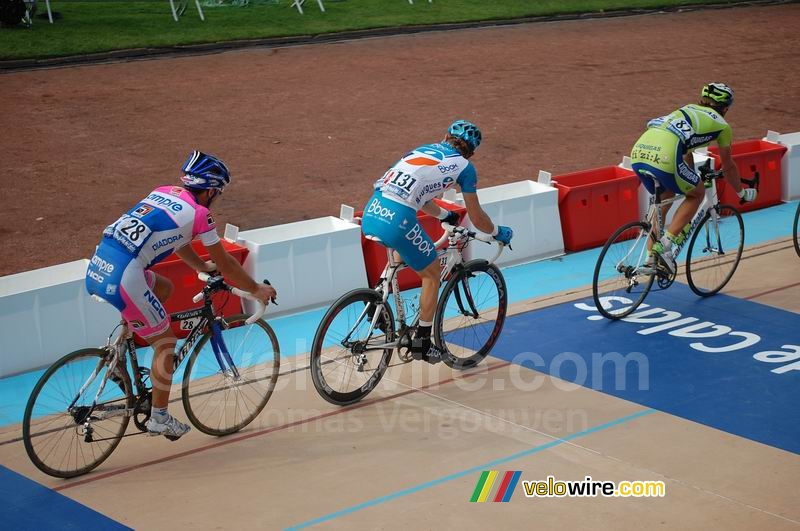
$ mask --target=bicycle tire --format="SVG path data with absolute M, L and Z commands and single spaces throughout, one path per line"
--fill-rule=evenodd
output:
M 592 291 L 594 303 L 600 314 L 609 319 L 614 320 L 622 319 L 635 311 L 641 304 L 649 292 L 656 276 L 654 270 L 639 272 L 648 256 L 646 244 L 651 232 L 651 224 L 641 221 L 636 221 L 623 225 L 606 241 L 597 260 L 593 275 L 592 286 Z M 626 295 L 630 295 L 634 288 L 640 287 L 633 301 L 619 292 L 608 296 L 609 290 L 601 293 L 601 289 L 608 282 L 613 282 L 615 278 L 620 282 L 619 289 Z M 614 312 L 602 302 L 608 302 L 609 296 L 615 300 L 628 301 L 629 306 L 625 306 Z M 625 251 L 626 242 L 634 240 L 630 250 Z M 646 279 L 642 284 L 637 279 L 640 274 Z M 630 263 L 623 266 L 621 261 L 630 259 Z M 604 261 L 608 256 L 610 263 L 603 267 Z M 637 245 L 643 245 L 643 249 L 636 249 Z
M 130 415 L 124 414 L 90 423 L 98 441 L 87 441 L 85 433 L 81 433 L 89 411 L 83 400 L 77 402 L 78 407 L 72 414 L 66 411 L 83 384 L 87 382 L 94 369 L 101 366 L 105 369 L 104 360 L 108 352 L 98 348 L 88 348 L 72 352 L 58 360 L 44 373 L 35 386 L 27 402 L 22 423 L 23 440 L 26 451 L 33 464 L 44 473 L 59 478 L 70 478 L 88 473 L 108 458 L 120 442 L 130 421 Z M 99 401 L 94 411 L 110 406 L 115 407 L 133 408 L 134 402 L 129 375 L 125 369 L 124 376 L 116 381 L 109 379 L 100 397 L 109 399 Z M 99 373 L 83 394 L 90 405 L 93 400 L 104 375 L 102 367 Z M 64 464 L 72 458 L 83 461 L 82 465 Z M 54 454 L 58 446 L 65 446 L 66 442 L 67 451 Z M 56 403 L 58 393 L 65 402 L 62 406 Z
M 708 239 L 713 237 L 709 221 L 711 217 L 711 211 L 708 212 L 692 235 L 686 256 L 686 273 L 688 283 L 693 292 L 700 296 L 707 297 L 716 294 L 729 282 L 736 270 L 742 255 L 744 244 L 744 225 L 741 215 L 737 209 L 730 205 L 721 204 L 714 207 L 719 215 L 721 221 L 725 221 L 724 229 L 726 236 L 738 237 L 735 254 L 732 261 L 729 254 L 722 248 L 722 253 L 726 258 L 715 258 L 709 254 L 703 255 L 704 252 L 708 253 L 712 242 Z M 731 265 L 730 270 L 723 275 L 719 275 L 720 266 Z M 696 246 L 697 242 L 703 243 L 702 236 L 706 237 L 706 248 L 701 250 Z M 726 247 L 730 248 L 733 239 L 726 241 Z M 723 231 L 719 230 L 717 244 L 722 247 L 719 234 Z M 727 223 L 734 220 L 736 223 Z M 705 277 L 710 279 L 707 283 Z M 722 226 L 721 222 L 718 227 Z
M 507 287 L 501 271 L 496 265 L 481 259 L 477 259 L 466 263 L 454 273 L 444 287 L 436 307 L 434 340 L 446 353 L 443 360 L 449 367 L 459 370 L 464 370 L 475 366 L 485 358 L 494 346 L 502 330 L 505 321 L 507 309 Z
M 222 329 L 222 337 L 239 375 L 234 374 L 228 365 L 224 371 L 218 362 L 211 343 L 212 333 L 210 329 L 204 334 L 190 355 L 183 377 L 182 388 L 182 400 L 188 419 L 200 431 L 211 436 L 222 436 L 237 432 L 252 422 L 263 410 L 273 393 L 280 369 L 280 347 L 275 333 L 267 323 L 260 319 L 249 325 L 244 322 L 251 315 L 241 314 L 224 318 L 229 327 Z
M 378 362 L 370 365 L 373 369 L 364 382 L 349 391 L 336 390 L 331 384 L 335 376 L 339 375 L 342 382 L 345 376 L 352 375 L 353 369 L 358 373 L 364 373 L 366 364 L 363 357 L 366 353 L 358 354 L 353 351 L 359 344 L 375 340 L 388 343 L 395 340 L 394 318 L 389 304 L 381 304 L 382 315 L 378 321 L 386 328 L 377 336 L 372 335 L 379 330 L 368 331 L 371 322 L 357 321 L 364 309 L 382 302 L 382 297 L 376 290 L 362 288 L 350 291 L 335 301 L 327 311 L 319 325 L 313 340 L 310 356 L 310 367 L 313 384 L 321 397 L 330 403 L 341 406 L 349 405 L 360 401 L 376 387 L 387 369 L 394 349 L 382 349 Z M 364 334 L 371 333 L 367 338 L 354 341 L 354 346 L 349 347 L 342 344 L 343 340 L 351 335 L 355 325 Z M 341 316 L 345 318 L 341 322 L 336 319 Z M 353 322 L 348 321 L 351 317 Z
M 797 254 L 800 258 L 800 239 L 799 230 L 800 220 L 800 205 L 799 203 L 795 214 L 793 226 L 793 237 L 794 247 Z

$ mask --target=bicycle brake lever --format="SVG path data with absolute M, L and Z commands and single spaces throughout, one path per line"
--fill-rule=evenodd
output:
M 278 304 L 275 297 L 273 297 L 269 300 L 275 305 L 279 305 Z M 263 279 L 263 283 L 271 286 L 271 284 L 268 279 Z

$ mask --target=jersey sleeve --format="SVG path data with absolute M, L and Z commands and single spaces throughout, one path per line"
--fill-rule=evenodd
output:
M 464 170 L 459 175 L 456 181 L 460 187 L 462 193 L 476 193 L 477 189 L 477 173 L 474 165 L 470 162 Z
M 726 124 L 722 131 L 720 133 L 717 139 L 717 142 L 720 147 L 729 147 L 732 143 L 732 130 L 729 124 Z
M 195 221 L 193 229 L 193 236 L 198 237 L 205 247 L 218 243 L 220 240 L 216 230 L 216 223 L 210 211 L 206 208 L 198 205 L 195 211 Z

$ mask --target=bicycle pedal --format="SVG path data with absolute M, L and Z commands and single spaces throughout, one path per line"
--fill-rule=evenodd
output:
M 164 435 L 165 438 L 171 441 L 176 441 L 181 438 L 179 437 L 181 436 L 168 435 Z

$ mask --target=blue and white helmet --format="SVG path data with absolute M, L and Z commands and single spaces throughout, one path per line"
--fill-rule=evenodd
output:
M 470 122 L 465 120 L 457 120 L 451 124 L 448 130 L 448 134 L 456 138 L 463 140 L 469 147 L 473 153 L 480 145 L 482 138 L 481 132 L 477 126 Z
M 225 164 L 215 156 L 206 154 L 199 151 L 193 151 L 182 166 L 182 170 L 185 174 L 181 179 L 184 185 L 189 188 L 200 189 L 217 189 L 221 190 L 230 183 L 230 174 Z

